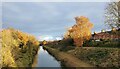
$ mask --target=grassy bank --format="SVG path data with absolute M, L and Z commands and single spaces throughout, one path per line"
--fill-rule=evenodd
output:
M 119 62 L 120 64 L 119 59 L 120 61 L 119 56 L 120 48 L 118 47 L 119 48 L 111 47 L 104 47 L 106 46 L 95 47 L 91 46 L 93 47 L 76 47 L 70 43 L 71 41 L 69 43 L 68 39 L 67 41 L 63 40 L 62 41 L 54 42 L 48 44 L 45 46 L 49 46 L 48 47 L 59 51 L 62 52 L 69 54 L 79 59 L 80 60 L 81 60 L 85 62 L 93 65 L 97 67 L 119 67 L 119 65 L 120 67 Z M 55 53 L 57 54 L 58 53 L 54 52 Z M 103 45 L 102 43 L 101 45 Z
M 73 50 L 68 51 L 69 53 L 84 61 L 94 65 L 98 67 L 118 67 L 119 65 L 119 59 L 120 61 L 119 57 L 119 53 L 120 49 L 116 48 L 108 48 L 94 47 L 85 47 L 81 48 L 77 48 Z
M 60 51 L 56 49 L 48 47 L 49 46 L 44 46 L 44 50 L 45 49 L 59 61 L 60 61 L 63 66 L 68 67 L 93 67 L 93 65 L 91 65 L 82 61 L 75 57 L 70 54 L 63 52 Z
M 38 44 L 39 46 L 39 42 L 31 35 L 29 35 L 20 31 L 12 29 L 6 29 L 4 30 L 3 30 L 0 32 L 1 36 L 0 34 L 1 38 L 0 39 L 2 40 L 1 45 L 2 43 L 1 52 L 2 53 L 0 53 L 2 57 L 2 61 L 0 65 L 3 67 L 30 67 L 33 61 L 34 56 L 36 55 L 39 47 Z

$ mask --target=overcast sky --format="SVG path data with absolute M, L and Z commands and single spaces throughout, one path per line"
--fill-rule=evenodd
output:
M 106 3 L 104 2 L 49 2 L 51 3 L 43 2 L 4 2 L 2 5 L 2 20 L 3 24 L 2 26 L 3 28 L 12 27 L 19 30 L 35 35 L 37 37 L 42 36 L 47 36 L 51 38 L 52 39 L 53 37 L 62 36 L 65 32 L 68 27 L 70 27 L 75 24 L 75 20 L 74 17 L 77 16 L 84 16 L 88 17 L 93 24 L 94 24 L 94 29 L 93 27 L 92 32 L 96 31 L 100 31 L 100 30 L 105 28 L 104 23 L 104 11 Z M 45 37 L 41 37 L 43 38 Z

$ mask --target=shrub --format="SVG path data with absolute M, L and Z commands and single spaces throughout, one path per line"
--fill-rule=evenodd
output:
M 7 67 L 5 66 L 12 67 L 22 67 L 26 66 L 25 67 L 29 66 L 33 59 L 33 56 L 37 53 L 39 43 L 34 37 L 30 35 L 14 29 L 5 29 L 3 30 L 1 31 L 3 32 L 0 32 L 2 35 L 2 47 L 1 51 L 2 49 L 1 55 L 2 53 L 2 64 L 3 66 L 1 67 Z M 34 49 L 36 52 L 36 53 L 33 53 Z

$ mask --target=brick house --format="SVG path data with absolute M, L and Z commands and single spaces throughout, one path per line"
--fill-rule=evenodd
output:
M 107 32 L 102 32 L 100 33 L 94 34 L 92 35 L 92 39 L 96 40 L 103 39 L 120 39 L 120 35 L 116 35 L 110 34 Z

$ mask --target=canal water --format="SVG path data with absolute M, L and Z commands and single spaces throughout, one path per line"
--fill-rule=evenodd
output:
M 44 50 L 42 46 L 40 46 L 38 53 L 35 58 L 34 61 L 34 62 L 32 66 L 33 67 L 59 67 L 60 69 L 61 66 L 59 61 L 58 61 L 45 50 Z

